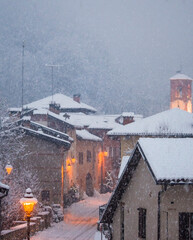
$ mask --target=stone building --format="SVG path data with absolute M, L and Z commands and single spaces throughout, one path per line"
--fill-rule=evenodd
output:
M 25 105 L 23 110 L 21 113 L 21 109 L 10 109 L 10 113 L 19 115 L 22 119 L 28 117 L 31 122 L 35 122 L 48 127 L 67 134 L 73 139 L 72 143 L 67 155 L 66 168 L 66 177 L 68 192 L 73 188 L 79 188 L 80 193 L 84 191 L 90 194 L 87 186 L 92 182 L 91 186 L 93 185 L 95 189 L 101 192 L 112 191 L 116 184 L 120 163 L 120 141 L 119 137 L 108 137 L 107 132 L 118 126 L 128 124 L 141 118 L 141 115 L 134 115 L 134 113 L 124 113 L 120 115 L 95 115 L 96 110 L 92 107 L 81 102 L 80 101 L 80 95 L 75 95 L 73 99 L 70 98 L 62 94 L 55 94 L 55 95 L 45 98 L 39 100 Z M 91 159 L 90 161 L 85 160 L 83 166 L 80 166 L 79 161 L 80 152 L 85 159 Z M 85 135 L 81 138 L 80 136 L 84 131 Z M 90 139 L 84 138 L 86 135 Z M 86 156 L 90 154 L 90 158 Z M 92 164 L 92 172 L 90 168 Z
M 50 205 L 54 204 L 59 204 L 63 207 L 63 196 L 66 191 L 67 193 L 66 168 L 66 162 L 67 152 L 70 148 L 72 140 L 68 135 L 29 120 L 29 118 L 27 118 L 17 122 L 18 126 L 14 129 L 19 133 L 23 134 L 21 140 L 24 146 L 24 152 L 20 155 L 18 155 L 14 161 L 14 167 L 22 171 L 26 168 L 35 176 L 38 183 L 38 188 L 34 193 L 37 197 L 39 202 Z

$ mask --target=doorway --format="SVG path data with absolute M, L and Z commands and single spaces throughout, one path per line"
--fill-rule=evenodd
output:
M 88 173 L 86 177 L 86 194 L 91 197 L 92 195 L 93 197 L 94 193 L 93 182 L 92 177 L 90 173 Z

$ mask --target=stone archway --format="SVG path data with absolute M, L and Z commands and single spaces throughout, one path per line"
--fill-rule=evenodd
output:
M 92 177 L 90 173 L 88 173 L 86 177 L 86 194 L 89 196 L 93 196 L 94 194 L 93 182 Z

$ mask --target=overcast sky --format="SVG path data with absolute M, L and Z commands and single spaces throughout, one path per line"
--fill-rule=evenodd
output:
M 169 79 L 180 67 L 184 73 L 193 78 L 193 0 L 187 0 L 54 0 L 33 0 L 29 1 L 19 0 L 0 0 L 0 29 L 2 33 L 0 39 L 0 52 L 1 56 L 0 69 L 2 95 L 6 96 L 11 104 L 20 102 L 21 56 L 21 48 L 22 40 L 26 41 L 25 78 L 25 103 L 51 94 L 50 89 L 44 86 L 50 86 L 50 71 L 44 67 L 46 63 L 56 63 L 66 65 L 62 70 L 57 70 L 55 77 L 55 92 L 61 91 L 65 94 L 70 95 L 80 91 L 83 100 L 97 108 L 102 112 L 133 111 L 147 115 L 169 108 Z M 11 100 L 13 89 L 17 92 L 17 99 Z M 12 70 L 6 68 L 9 64 Z M 6 84 L 11 85 L 6 88 Z

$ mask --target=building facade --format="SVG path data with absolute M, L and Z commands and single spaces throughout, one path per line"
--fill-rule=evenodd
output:
M 170 78 L 170 108 L 178 108 L 186 111 L 192 113 L 192 79 L 184 74 L 178 73 L 176 75 Z
M 188 160 L 192 153 L 193 139 L 145 139 L 141 138 L 138 143 L 133 154 L 125 168 L 117 186 L 109 201 L 100 221 L 111 233 L 111 239 L 122 240 L 136 239 L 161 240 L 177 240 L 190 240 L 192 237 L 192 212 L 193 204 L 192 200 L 193 194 L 193 176 L 190 169 L 193 167 L 193 161 Z M 186 145 L 182 151 L 180 147 Z M 170 151 L 166 151 L 169 147 Z

